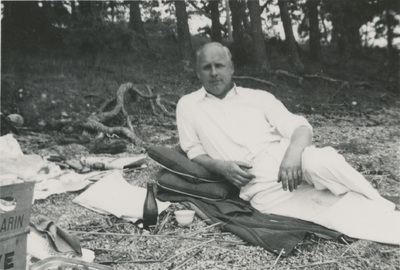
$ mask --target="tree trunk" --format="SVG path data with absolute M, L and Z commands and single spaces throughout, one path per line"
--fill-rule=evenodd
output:
M 221 26 L 220 21 L 219 4 L 219 0 L 217 1 L 213 0 L 215 1 L 210 0 L 212 1 L 209 1 L 209 6 L 211 13 L 211 18 L 212 22 L 211 40 L 217 42 L 221 42 Z
M 241 18 L 244 29 L 244 33 L 245 32 L 249 33 L 251 30 L 250 22 L 247 13 L 246 15 L 247 6 L 246 1 L 238 1 L 240 2 L 240 6 Z M 260 17 L 262 13 L 260 10 Z
M 235 43 L 238 42 L 243 41 L 244 37 L 242 21 L 241 15 L 241 4 L 236 0 L 230 0 L 229 2 L 232 18 L 233 39 Z
M 180 56 L 182 61 L 186 62 L 186 66 L 191 64 L 194 63 L 194 53 L 191 41 L 191 36 L 189 31 L 188 20 L 188 16 L 186 10 L 186 2 L 177 0 L 174 1 L 176 10 L 177 26 L 178 32 L 178 43 L 180 51 Z
M 111 8 L 110 14 L 111 12 L 111 21 L 114 22 L 115 22 L 115 12 L 116 2 L 112 1 L 110 1 L 109 4 L 110 10 Z
M 297 48 L 297 44 L 294 37 L 293 32 L 290 16 L 288 10 L 287 2 L 284 0 L 278 0 L 278 3 L 280 10 L 281 19 L 283 24 L 285 35 L 285 41 L 287 48 L 288 46 L 288 51 L 290 60 L 296 71 L 300 72 L 300 73 L 304 72 L 304 66 L 301 61 L 298 52 Z
M 367 8 L 369 4 L 369 2 L 365 0 L 363 1 L 359 0 L 357 1 L 338 1 L 334 3 L 330 1 L 323 2 L 331 13 L 332 29 L 332 39 L 336 44 L 339 52 L 343 57 L 345 63 L 350 57 L 361 53 L 361 38 L 359 30 L 361 26 L 373 18 L 372 13 L 367 11 L 372 7 Z
M 93 16 L 92 3 L 88 1 L 84 1 L 80 0 L 78 3 L 79 11 L 82 16 Z
M 251 32 L 253 48 L 253 61 L 255 68 L 257 72 L 264 71 L 269 71 L 269 65 L 267 57 L 261 22 L 259 0 L 253 0 L 248 2 L 248 6 L 250 14 L 251 24 Z
M 310 54 L 312 59 L 321 63 L 323 62 L 322 55 L 320 41 L 320 36 L 318 14 L 318 8 L 319 0 L 308 0 L 307 2 L 307 6 L 309 14 L 309 20 L 310 30 L 309 38 Z
M 387 54 L 390 60 L 391 58 L 392 60 L 392 56 L 394 56 L 393 39 L 393 28 L 392 21 L 394 21 L 394 17 L 393 19 L 390 13 L 390 9 L 386 9 L 386 13 L 385 15 L 386 19 L 387 35 Z
M 149 46 L 147 34 L 144 28 L 144 25 L 141 16 L 140 1 L 130 1 L 130 16 L 129 27 L 137 33 L 141 35 L 143 39 L 143 41 L 147 48 L 149 48 Z
M 244 29 L 242 24 L 242 20 L 241 3 L 238 2 L 240 1 L 234 0 L 230 0 L 229 3 L 231 11 L 232 18 L 233 42 L 232 53 L 234 62 L 240 65 L 244 64 L 246 61 L 246 53 L 244 41 Z
M 230 8 L 229 4 L 229 0 L 225 0 L 226 15 L 226 19 L 228 31 L 228 39 L 229 43 L 232 43 L 233 41 L 232 29 L 231 20 Z

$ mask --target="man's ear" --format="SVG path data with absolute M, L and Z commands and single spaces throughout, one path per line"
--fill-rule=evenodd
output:
M 197 78 L 200 80 L 200 75 L 198 71 L 196 71 Z
M 234 64 L 231 60 L 231 75 L 235 74 L 234 73 Z

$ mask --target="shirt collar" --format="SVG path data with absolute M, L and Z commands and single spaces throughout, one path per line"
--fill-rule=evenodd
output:
M 233 83 L 233 87 L 231 88 L 227 94 L 223 99 L 226 99 L 237 95 L 238 94 L 238 90 L 235 83 Z M 213 95 L 208 93 L 203 86 L 201 89 L 202 94 L 202 98 L 204 98 L 219 99 Z

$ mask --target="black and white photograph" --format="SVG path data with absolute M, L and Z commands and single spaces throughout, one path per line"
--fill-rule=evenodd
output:
M 0 179 L 0 270 L 172 270 L 245 269 L 250 270 L 283 269 L 341 270 L 360 269 L 400 270 L 400 0 L 115 0 L 111 1 L 51 0 L 2 0 L 1 4 Z

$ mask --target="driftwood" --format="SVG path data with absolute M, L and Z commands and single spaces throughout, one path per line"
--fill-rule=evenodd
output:
M 131 83 L 126 83 L 121 85 L 117 91 L 115 99 L 107 100 L 101 108 L 103 110 L 107 107 L 116 99 L 116 106 L 110 111 L 103 112 L 102 111 L 97 114 L 89 116 L 84 123 L 80 123 L 80 126 L 85 129 L 94 130 L 102 133 L 111 134 L 116 134 L 124 137 L 128 139 L 138 146 L 143 146 L 144 142 L 137 136 L 131 122 L 131 117 L 124 106 L 124 96 L 126 92 L 130 91 L 143 98 L 149 100 L 153 113 L 157 116 L 161 117 L 164 115 L 171 117 L 175 116 L 175 113 L 167 110 L 162 101 L 162 95 L 158 94 L 154 96 L 151 89 L 148 85 L 147 87 L 149 95 L 144 94 Z M 104 122 L 118 115 L 121 111 L 126 119 L 126 127 L 110 127 L 105 125 Z M 169 101 L 165 103 L 171 106 L 176 106 L 176 103 Z M 157 112 L 156 107 L 160 107 L 161 113 Z M 175 95 L 170 93 L 167 95 Z

